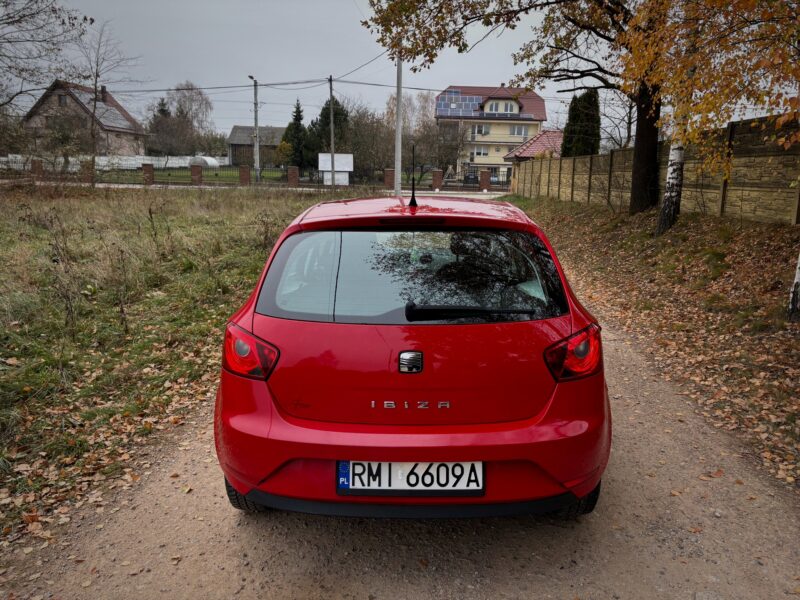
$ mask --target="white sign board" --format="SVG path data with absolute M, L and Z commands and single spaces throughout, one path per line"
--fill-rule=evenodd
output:
M 338 172 L 353 172 L 353 154 L 343 154 L 335 153 L 335 169 L 337 173 L 337 184 L 338 182 Z M 330 153 L 318 153 L 318 171 L 332 171 Z
M 335 181 L 337 186 L 349 186 L 349 173 L 345 172 L 338 171 L 338 161 Z M 331 171 L 323 171 L 323 181 L 324 185 L 331 185 Z

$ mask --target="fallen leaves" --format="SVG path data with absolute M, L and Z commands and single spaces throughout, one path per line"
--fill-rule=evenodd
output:
M 571 284 L 580 298 L 591 298 L 591 307 L 602 322 L 607 319 L 631 334 L 665 379 L 679 382 L 704 418 L 721 430 L 742 432 L 758 449 L 764 467 L 778 479 L 796 489 L 800 489 L 800 340 L 800 324 L 784 323 L 786 296 L 800 246 L 800 228 L 788 226 L 742 222 L 737 224 L 695 214 L 682 216 L 675 228 L 660 238 L 652 237 L 656 216 L 655 210 L 630 217 L 591 205 L 535 200 L 531 214 L 551 238 Z M 714 472 L 701 475 L 713 480 Z
M 707 481 L 714 479 L 720 478 L 724 476 L 724 470 L 720 468 L 715 471 L 710 473 L 705 474 L 701 474 L 699 477 L 700 480 Z

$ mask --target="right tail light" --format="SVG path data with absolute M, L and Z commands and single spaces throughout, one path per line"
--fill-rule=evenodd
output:
M 602 348 L 599 324 L 592 324 L 548 348 L 544 353 L 545 361 L 556 381 L 564 381 L 573 380 L 592 375 L 600 371 L 602 367 Z

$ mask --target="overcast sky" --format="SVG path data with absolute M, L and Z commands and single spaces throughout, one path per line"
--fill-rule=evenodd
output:
M 188 79 L 199 86 L 239 85 L 250 83 L 247 77 L 251 73 L 261 82 L 280 82 L 341 76 L 384 50 L 360 23 L 370 13 L 367 0 L 229 0 L 213 2 L 206 0 L 64 0 L 65 4 L 101 22 L 108 20 L 125 53 L 139 57 L 139 65 L 131 75 L 141 82 L 123 87 L 141 89 L 166 88 Z M 446 51 L 432 68 L 417 74 L 404 71 L 404 85 L 442 90 L 449 85 L 498 85 L 511 79 L 522 67 L 514 67 L 511 55 L 530 35 L 533 16 L 516 30 L 488 38 L 467 54 Z M 306 123 L 317 115 L 329 92 L 326 84 L 316 87 L 284 86 L 304 89 L 259 88 L 259 124 L 287 125 L 295 98 L 299 98 L 305 110 Z M 213 120 L 217 129 L 227 133 L 233 124 L 253 124 L 252 88 L 208 92 L 214 104 Z M 382 110 L 392 89 L 337 83 L 335 93 L 360 100 Z M 394 85 L 395 66 L 383 56 L 347 78 Z M 564 126 L 566 104 L 556 99 L 556 87 L 551 84 L 540 93 L 547 99 L 548 127 Z M 145 92 L 119 97 L 136 116 L 143 116 L 145 107 L 163 93 Z M 483 32 L 477 27 L 471 34 L 476 40 Z

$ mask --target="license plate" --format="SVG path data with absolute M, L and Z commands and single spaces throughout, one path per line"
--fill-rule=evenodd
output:
M 395 495 L 399 496 L 418 495 L 447 496 L 484 495 L 484 468 L 482 462 L 382 462 L 360 461 L 337 461 L 337 493 L 344 495 Z

